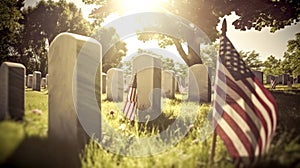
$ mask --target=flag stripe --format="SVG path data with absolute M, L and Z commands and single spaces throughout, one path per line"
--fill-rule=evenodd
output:
M 217 64 L 217 68 L 214 97 L 213 123 L 216 127 L 216 131 L 224 142 L 230 154 L 237 164 L 247 164 L 256 162 L 256 157 L 267 151 L 270 144 L 277 125 L 277 108 L 275 100 L 271 94 L 266 90 L 241 58 L 236 50 L 223 31 L 220 44 L 219 58 Z
M 136 76 L 135 74 L 133 82 L 130 87 L 128 93 L 126 102 L 124 106 L 123 111 L 124 116 L 128 118 L 128 119 L 132 121 L 133 119 L 134 121 L 135 114 L 137 110 L 137 89 Z
M 237 135 L 238 135 L 242 145 L 243 145 L 248 154 L 247 155 L 254 153 L 254 149 L 252 145 L 251 141 L 248 140 L 252 138 L 250 138 L 245 135 L 243 130 L 241 128 L 232 118 L 229 114 L 235 113 L 227 109 L 223 109 L 222 111 L 222 107 L 217 103 L 216 102 L 216 107 L 218 114 L 223 116 L 222 117 L 226 122 L 229 126 L 232 131 Z

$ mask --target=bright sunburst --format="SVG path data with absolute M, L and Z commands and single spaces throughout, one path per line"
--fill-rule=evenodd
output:
M 119 5 L 127 11 L 148 11 L 159 10 L 161 9 L 163 4 L 166 3 L 167 3 L 168 0 L 119 0 Z

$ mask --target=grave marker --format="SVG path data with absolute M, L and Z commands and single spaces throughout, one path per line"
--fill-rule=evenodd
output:
M 188 95 L 188 99 L 189 101 L 201 103 L 206 102 L 211 102 L 211 85 L 209 77 L 208 70 L 207 66 L 206 66 L 202 64 L 196 64 L 190 67 L 189 66 L 189 70 Z
M 41 91 L 41 72 L 37 71 L 34 71 L 33 74 L 33 79 L 32 90 L 35 91 Z
M 173 71 L 169 71 L 166 70 L 162 71 L 162 90 L 164 94 L 165 97 L 167 98 L 174 99 L 175 97 L 175 80 L 174 73 Z
M 27 88 L 32 88 L 33 82 L 33 74 L 28 74 L 27 81 Z
M 124 87 L 123 76 L 123 71 L 120 69 L 116 68 L 112 68 L 107 71 L 106 87 L 107 99 L 107 100 L 117 102 L 122 102 L 123 100 Z
M 102 93 L 105 94 L 106 92 L 106 77 L 107 77 L 106 73 L 102 73 L 102 82 L 101 80 L 102 86 Z
M 146 122 L 147 120 L 151 121 L 157 117 L 161 114 L 161 72 L 162 64 L 161 60 L 157 57 L 152 55 L 147 54 L 143 54 L 138 56 L 133 59 L 133 74 L 137 74 L 137 83 L 138 105 L 138 120 L 141 122 Z
M 0 121 L 5 119 L 22 120 L 24 115 L 25 107 L 24 101 L 25 99 L 25 80 L 24 76 L 26 72 L 24 65 L 17 63 L 8 62 L 4 62 L 1 64 L 0 71 Z
M 95 40 L 91 38 L 71 33 L 61 33 L 54 39 L 49 48 L 48 61 L 48 73 L 50 74 L 48 78 L 48 92 L 49 128 L 48 126 L 49 139 L 65 143 L 82 149 L 89 139 L 89 136 L 93 136 L 97 139 L 100 139 L 101 131 L 101 117 L 100 113 L 101 103 L 101 80 L 96 80 L 96 76 L 97 74 L 100 78 L 102 67 L 98 68 L 101 58 L 101 45 Z

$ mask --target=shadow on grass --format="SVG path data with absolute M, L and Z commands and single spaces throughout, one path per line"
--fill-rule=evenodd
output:
M 300 129 L 299 125 L 300 121 L 300 90 L 291 90 L 287 91 L 281 90 L 279 91 L 277 90 L 270 91 L 273 95 L 277 103 L 278 109 L 278 125 L 277 134 L 281 134 L 286 131 L 291 132 L 293 132 L 294 137 L 300 135 Z
M 80 167 L 79 149 L 62 142 L 55 142 L 46 138 L 33 137 L 29 138 L 26 138 L 19 146 L 16 150 L 6 161 L 3 166 L 6 167 Z

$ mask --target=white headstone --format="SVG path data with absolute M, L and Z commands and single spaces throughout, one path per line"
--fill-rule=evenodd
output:
M 202 64 L 196 64 L 190 67 L 189 68 L 189 80 L 188 87 L 189 85 L 188 92 L 188 100 L 191 101 L 201 103 L 206 102 L 211 102 L 211 85 L 209 77 L 208 70 L 207 66 L 206 66 Z
M 27 83 L 27 88 L 32 88 L 33 82 L 33 74 L 28 74 Z
M 37 71 L 34 71 L 33 74 L 33 79 L 32 90 L 37 91 L 41 91 L 41 84 L 40 86 L 41 82 L 41 72 Z
M 116 68 L 112 68 L 107 71 L 106 87 L 107 99 L 107 100 L 117 102 L 122 102 L 123 100 L 124 85 L 123 78 L 123 71 L 120 69 Z
M 46 78 L 44 76 L 41 80 L 41 87 L 45 89 L 46 87 Z
M 49 129 L 48 131 L 50 139 L 64 142 L 70 145 L 74 145 L 82 149 L 89 139 L 87 135 L 92 136 L 97 139 L 100 139 L 101 131 L 101 117 L 100 113 L 101 103 L 101 78 L 96 79 L 96 75 L 101 76 L 101 71 L 102 67 L 98 68 L 101 59 L 101 46 L 95 39 L 71 33 L 61 33 L 54 39 L 49 48 L 48 61 L 48 73 L 50 74 L 48 78 L 48 99 L 49 103 L 48 107 L 49 113 Z
M 0 68 L 0 120 L 6 119 L 21 120 L 23 119 L 25 108 L 24 100 L 25 98 L 25 87 L 24 76 L 26 72 L 25 67 L 21 64 L 9 62 L 3 62 Z
M 147 54 L 143 54 L 138 56 L 133 59 L 133 74 L 137 74 L 137 83 L 138 105 L 138 121 L 143 122 L 148 120 L 152 120 L 158 117 L 161 113 L 161 74 L 162 62 L 158 57 Z
M 255 78 L 259 78 L 258 79 L 263 85 L 263 72 L 254 70 L 252 70 L 253 74 L 257 77 Z
M 174 73 L 173 71 L 169 71 L 165 70 L 163 71 L 162 72 L 162 90 L 164 94 L 165 97 L 167 98 L 174 99 L 175 97 L 175 90 L 176 86 L 175 85 L 175 80 Z

